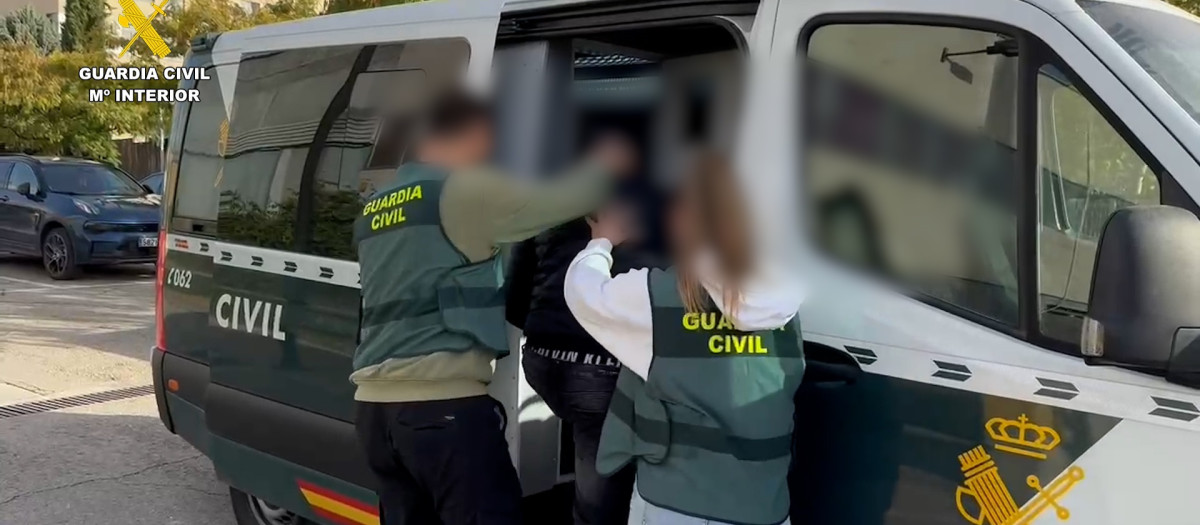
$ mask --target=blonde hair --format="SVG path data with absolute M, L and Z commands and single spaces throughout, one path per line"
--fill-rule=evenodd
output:
M 753 269 L 753 251 L 747 206 L 733 167 L 725 156 L 709 152 L 700 155 L 684 183 L 682 190 L 684 197 L 692 199 L 688 220 L 695 225 L 698 236 L 696 245 L 688 247 L 680 256 L 678 267 L 678 289 L 687 312 L 699 312 L 711 309 L 710 299 L 694 268 L 696 252 L 703 246 L 713 253 L 718 274 L 723 284 L 722 311 L 730 315 L 736 312 L 742 300 L 742 285 Z

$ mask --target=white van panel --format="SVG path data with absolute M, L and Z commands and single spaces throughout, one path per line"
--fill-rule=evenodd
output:
M 1056 51 L 1085 81 L 1171 174 L 1191 174 L 1196 162 L 1131 93 L 1089 50 L 1046 12 L 1021 0 L 956 1 L 952 0 L 847 0 L 833 4 L 814 2 L 780 2 L 773 48 L 761 96 L 754 97 L 756 120 L 749 128 L 759 133 L 749 140 L 752 147 L 756 196 L 771 205 L 754 207 L 776 215 L 803 206 L 802 185 L 797 184 L 803 164 L 799 154 L 800 134 L 794 117 L 780 123 L 779 115 L 799 116 L 798 46 L 801 29 L 816 16 L 834 13 L 907 13 L 994 21 L 1031 31 Z M 805 239 L 798 248 L 813 295 L 802 312 L 806 332 L 873 343 L 924 349 L 938 353 L 997 362 L 1018 363 L 1022 366 L 1155 387 L 1191 394 L 1196 392 L 1150 376 L 1112 368 L 1089 367 L 1080 359 L 1034 346 L 927 305 L 828 264 Z M 776 238 L 807 239 L 800 216 L 796 220 L 762 217 Z M 761 133 L 762 128 L 769 128 L 775 133 Z
M 256 27 L 251 29 L 223 34 L 217 41 L 213 54 L 214 63 L 236 62 L 244 53 L 265 52 L 290 49 L 447 38 L 465 38 L 470 44 L 472 54 L 465 81 L 473 88 L 487 90 L 495 41 L 503 0 L 445 0 L 400 5 L 321 16 L 308 19 Z

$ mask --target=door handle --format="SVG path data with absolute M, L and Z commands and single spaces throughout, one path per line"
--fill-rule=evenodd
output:
M 9 201 L 9 197 L 6 195 L 0 195 L 0 202 L 7 202 Z

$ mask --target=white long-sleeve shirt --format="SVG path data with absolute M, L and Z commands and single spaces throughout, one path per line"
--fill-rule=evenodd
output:
M 653 329 L 647 269 L 638 269 L 612 277 L 612 244 L 606 239 L 593 239 L 572 261 L 565 278 L 564 293 L 567 304 L 575 318 L 588 333 L 626 367 L 644 379 L 648 376 L 653 354 Z M 748 331 L 772 329 L 783 326 L 797 313 L 803 297 L 795 283 L 772 279 L 772 283 L 758 282 L 744 287 L 738 310 L 730 319 L 738 329 Z M 720 282 L 712 279 L 705 279 L 702 272 L 701 281 L 717 305 L 723 305 Z

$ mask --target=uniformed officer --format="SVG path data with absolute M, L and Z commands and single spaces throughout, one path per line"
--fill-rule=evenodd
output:
M 789 500 L 787 481 L 791 447 L 793 396 L 801 381 L 804 365 L 798 322 L 794 319 L 802 298 L 790 283 L 764 280 L 754 260 L 747 214 L 731 170 L 720 158 L 705 158 L 686 180 L 673 203 L 668 226 L 674 266 L 667 270 L 637 270 L 611 277 L 611 248 L 624 240 L 628 226 L 622 213 L 603 211 L 593 225 L 593 239 L 568 269 L 564 290 L 568 306 L 585 329 L 623 364 L 601 437 L 597 465 L 601 473 L 613 473 L 629 462 L 636 462 L 636 484 L 631 505 L 629 524 L 727 523 L 772 525 L 788 522 Z
M 452 92 L 435 101 L 415 153 L 416 160 L 400 167 L 394 183 L 374 193 L 354 226 L 361 270 L 363 305 L 361 339 L 353 360 L 358 435 L 378 480 L 382 519 L 385 524 L 518 524 L 521 491 L 503 433 L 503 408 L 485 393 L 493 373 L 493 361 L 507 353 L 504 312 L 503 275 L 497 255 L 502 243 L 522 241 L 548 228 L 593 211 L 607 197 L 613 175 L 625 172 L 632 159 L 623 143 L 611 140 L 595 150 L 588 161 L 546 185 L 527 185 L 486 165 L 492 153 L 493 131 L 487 105 L 464 93 Z

